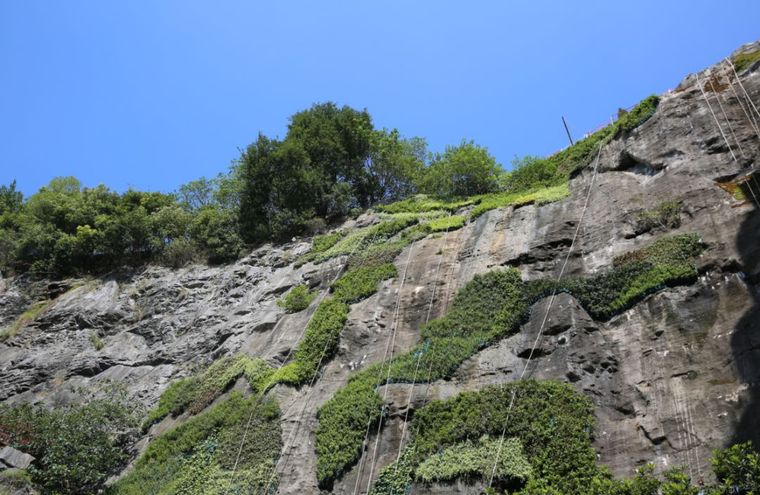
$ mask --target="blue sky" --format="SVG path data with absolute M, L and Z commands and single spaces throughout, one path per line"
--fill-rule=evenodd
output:
M 288 116 L 317 102 L 331 101 L 369 110 L 377 127 L 398 128 L 403 135 L 425 137 L 434 152 L 468 137 L 487 147 L 506 167 L 515 155 L 551 153 L 567 144 L 560 116 L 565 115 L 576 137 L 606 121 L 618 109 L 675 86 L 685 75 L 720 60 L 738 46 L 759 38 L 760 1 L 747 1 L 530 2 L 413 0 L 401 1 L 133 1 L 124 2 L 8 0 L 0 5 L 0 184 L 15 179 L 27 195 L 58 175 L 75 175 L 88 187 L 103 183 L 115 189 L 174 190 L 180 183 L 226 170 L 234 157 L 261 131 L 270 136 L 284 136 Z

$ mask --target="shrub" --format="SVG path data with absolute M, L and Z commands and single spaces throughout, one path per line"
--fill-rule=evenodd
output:
M 283 308 L 290 313 L 299 312 L 306 309 L 317 295 L 316 291 L 310 291 L 306 285 L 298 285 L 292 289 L 283 297 L 277 301 L 277 305 Z
M 240 376 L 245 376 L 252 388 L 256 391 L 261 391 L 263 386 L 269 379 L 273 371 L 269 365 L 259 358 L 253 359 L 241 354 L 231 356 L 226 356 L 214 362 L 201 374 L 177 380 L 171 383 L 161 396 L 158 405 L 150 411 L 142 426 L 144 430 L 169 415 L 176 416 L 188 410 L 192 414 L 197 414 L 233 385 Z
M 339 231 L 335 232 L 321 235 L 314 236 L 312 243 L 312 252 L 320 253 L 325 251 L 333 246 L 341 239 L 345 236 L 346 232 L 344 231 Z
M 532 477 L 539 479 L 558 493 L 585 495 L 589 479 L 597 475 L 596 455 L 591 444 L 591 434 L 594 424 L 592 403 L 567 384 L 550 381 L 525 380 L 498 386 L 491 386 L 476 392 L 465 392 L 447 400 L 432 402 L 415 412 L 411 427 L 414 434 L 403 456 L 407 472 L 424 482 L 448 481 L 461 477 L 490 478 L 502 433 L 505 437 L 496 471 L 498 480 L 523 482 Z M 396 467 L 392 464 L 379 475 L 379 482 Z M 402 486 L 404 480 L 394 479 L 393 485 Z M 376 494 L 404 493 L 376 490 Z
M 760 59 L 760 50 L 754 50 L 754 51 L 743 53 L 737 55 L 732 58 L 737 73 L 742 71 Z
M 500 443 L 500 439 L 492 439 L 484 435 L 477 443 L 467 440 L 444 449 L 424 460 L 417 468 L 415 472 L 417 478 L 426 483 L 451 481 L 461 477 L 468 478 L 479 477 L 487 480 L 493 471 L 496 460 L 494 454 L 500 452 L 494 475 L 496 479 L 510 479 L 524 482 L 532 475 L 532 468 L 524 455 L 521 442 L 516 438 L 509 438 Z
M 338 279 L 332 286 L 334 297 L 341 302 L 348 304 L 352 304 L 368 297 L 376 292 L 378 284 L 382 281 L 395 277 L 397 273 L 396 267 L 391 263 L 384 263 L 377 265 L 373 264 L 361 265 L 349 271 L 343 276 Z
M 15 407 L 0 405 L 0 430 L 13 446 L 33 455 L 37 460 L 29 469 L 29 473 L 35 483 L 43 487 L 47 492 L 64 494 L 95 493 L 109 476 L 117 473 L 129 459 L 129 447 L 135 438 L 137 422 L 134 409 L 127 405 L 126 397 L 117 391 L 110 391 L 104 397 L 86 401 L 84 405 L 71 405 L 61 409 L 48 410 L 40 406 L 27 405 Z
M 644 233 L 656 228 L 661 227 L 665 229 L 680 227 L 680 216 L 681 206 L 678 201 L 664 201 L 654 208 L 640 212 L 636 217 L 635 226 L 635 230 L 637 234 Z
M 421 186 L 422 192 L 445 198 L 460 198 L 478 194 L 482 194 L 495 191 L 497 187 L 497 177 L 502 169 L 486 148 L 476 145 L 471 141 L 463 141 L 459 146 L 448 146 L 444 153 L 436 155 L 428 167 L 424 172 Z
M 724 450 L 718 450 L 713 453 L 712 464 L 714 472 L 726 494 L 736 492 L 732 490 L 736 487 L 741 491 L 737 493 L 760 493 L 760 454 L 747 442 L 734 445 Z
M 183 493 L 193 494 L 224 493 L 221 488 L 253 482 L 259 491 L 263 486 L 262 480 L 268 479 L 282 446 L 279 422 L 279 408 L 274 400 L 263 400 L 256 396 L 246 399 L 239 392 L 233 392 L 228 399 L 217 404 L 203 413 L 154 439 L 129 473 L 110 488 L 108 493 L 124 495 Z M 247 427 L 247 435 L 238 466 L 241 475 L 232 479 L 230 470 L 233 466 L 241 445 L 242 433 Z
M 165 247 L 159 259 L 162 264 L 175 269 L 183 267 L 198 260 L 200 257 L 196 244 L 189 240 L 180 238 L 174 240 Z

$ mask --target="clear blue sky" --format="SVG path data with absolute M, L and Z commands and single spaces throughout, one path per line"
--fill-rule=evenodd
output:
M 111 187 L 171 191 L 183 182 L 221 172 L 258 133 L 283 137 L 289 115 L 316 102 L 333 101 L 369 110 L 377 127 L 397 127 L 404 136 L 424 136 L 434 152 L 468 137 L 487 147 L 506 167 L 515 155 L 549 154 L 567 143 L 559 116 L 565 115 L 576 136 L 604 122 L 620 107 L 628 107 L 649 94 L 673 88 L 684 76 L 719 60 L 741 44 L 760 38 L 760 1 L 601 2 L 561 1 L 302 1 L 62 1 L 10 0 L 0 3 L 0 184 L 15 179 L 27 195 L 58 175 L 74 175 L 90 187 L 102 182 Z

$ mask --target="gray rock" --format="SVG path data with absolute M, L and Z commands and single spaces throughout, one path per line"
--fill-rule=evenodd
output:
M 23 469 L 27 469 L 35 459 L 34 457 L 9 446 L 4 446 L 0 451 L 0 462 L 11 468 Z

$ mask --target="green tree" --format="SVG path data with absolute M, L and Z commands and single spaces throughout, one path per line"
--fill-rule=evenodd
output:
M 397 201 L 417 193 L 418 186 L 424 169 L 427 152 L 425 139 L 419 138 L 403 139 L 396 129 L 389 131 L 384 129 L 375 132 L 373 136 L 369 168 L 369 172 L 372 180 L 372 191 L 371 202 L 387 203 Z
M 0 215 L 7 213 L 16 213 L 21 209 L 23 202 L 23 194 L 19 191 L 16 190 L 16 181 L 14 180 L 8 186 L 4 185 L 0 185 Z
M 478 146 L 472 141 L 462 141 L 461 145 L 447 147 L 444 153 L 435 155 L 431 163 L 425 171 L 422 183 L 422 189 L 425 193 L 446 198 L 476 195 L 496 191 L 498 187 L 498 177 L 502 169 L 485 147 Z
M 714 451 L 712 461 L 713 471 L 723 487 L 724 493 L 740 493 L 744 494 L 753 493 L 760 493 L 760 457 L 750 442 L 736 444 L 726 449 Z

